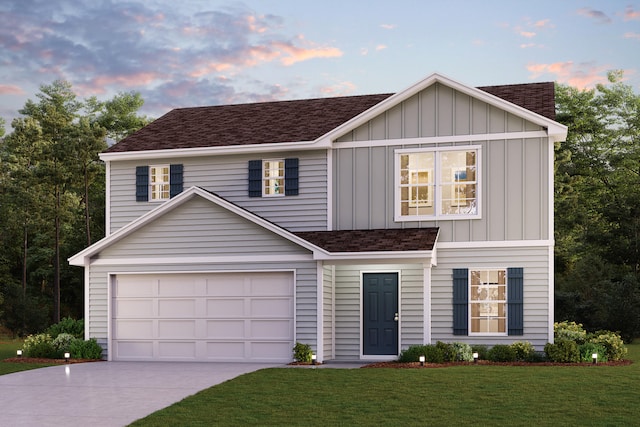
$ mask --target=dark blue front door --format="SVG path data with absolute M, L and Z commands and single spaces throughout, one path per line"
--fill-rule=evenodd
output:
M 398 355 L 398 273 L 363 273 L 363 355 Z

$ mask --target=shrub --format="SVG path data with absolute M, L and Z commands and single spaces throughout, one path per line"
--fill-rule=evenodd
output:
M 583 325 L 575 322 L 564 321 L 554 323 L 554 341 L 563 341 L 561 340 L 573 341 L 579 344 L 586 342 L 587 336 L 587 332 L 583 329 Z
M 102 348 L 97 342 L 95 338 L 90 338 L 92 339 L 86 341 L 79 339 L 74 339 L 71 343 L 68 350 L 72 358 L 77 359 L 89 359 L 98 360 L 102 358 Z
M 60 322 L 50 326 L 45 332 L 47 333 L 54 339 L 59 335 L 63 333 L 70 334 L 77 338 L 84 339 L 84 323 L 83 319 L 75 320 L 69 317 L 64 317 Z
M 457 354 L 456 350 L 452 344 L 439 341 L 436 342 L 436 347 L 441 351 L 444 362 L 452 362 L 456 361 Z
M 438 347 L 436 343 L 436 345 L 425 345 L 423 349 L 423 353 L 425 356 L 425 361 L 431 363 L 443 363 L 447 361 L 447 359 L 442 346 Z
M 425 348 L 428 345 L 412 345 L 406 349 L 401 352 L 398 361 L 404 363 L 414 362 L 418 362 L 421 355 L 425 355 Z
M 308 363 L 312 361 L 312 350 L 310 345 L 297 342 L 296 343 L 293 349 L 294 357 L 295 360 L 301 362 L 306 362 Z
M 481 360 L 488 360 L 488 347 L 485 345 L 479 345 L 475 344 L 477 345 L 472 345 L 472 353 L 478 353 L 478 358 Z
M 566 363 L 576 363 L 580 361 L 580 355 L 577 343 L 573 341 L 565 340 L 560 340 L 554 343 L 547 343 L 544 348 L 545 353 L 548 359 L 553 362 Z
M 404 363 L 415 362 L 419 361 L 420 356 L 425 356 L 425 362 L 432 363 L 444 363 L 446 360 L 443 350 L 446 346 L 442 345 L 439 346 L 437 345 L 413 345 L 401 352 L 398 361 Z
M 41 358 L 60 358 L 60 352 L 53 346 L 53 341 L 50 335 L 42 333 L 44 334 L 32 335 L 28 336 L 25 340 L 23 346 L 24 353 L 26 357 Z
M 62 352 L 68 351 L 70 346 L 71 342 L 77 339 L 77 338 L 70 334 L 66 333 L 61 333 L 52 342 L 53 346 L 57 351 Z
M 510 345 L 498 344 L 489 349 L 487 356 L 488 360 L 496 362 L 512 362 L 516 360 L 516 353 L 514 349 Z
M 621 360 L 627 354 L 627 350 L 621 337 L 619 334 L 609 331 L 598 331 L 589 337 L 589 342 L 602 345 L 606 351 L 607 359 L 614 361 Z
M 603 345 L 590 342 L 588 342 L 578 346 L 580 357 L 581 362 L 593 362 L 592 355 L 597 352 L 597 362 L 604 362 L 608 361 L 607 353 L 605 348 Z
M 453 342 L 452 346 L 455 352 L 455 361 L 463 361 L 468 362 L 473 361 L 473 353 L 472 348 L 469 344 L 465 343 L 457 342 Z
M 524 341 L 517 341 L 513 343 L 512 342 L 511 346 L 514 351 L 515 355 L 515 360 L 520 361 L 529 361 L 531 353 L 535 353 L 535 349 L 533 345 L 529 342 Z

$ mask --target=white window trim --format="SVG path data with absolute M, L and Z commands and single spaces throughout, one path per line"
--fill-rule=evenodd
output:
M 448 220 L 482 219 L 482 145 L 460 145 L 458 146 L 400 149 L 395 150 L 394 169 L 394 221 L 399 222 L 417 221 Z M 439 175 L 440 167 L 440 153 L 447 151 L 462 151 L 466 150 L 476 150 L 476 214 L 440 214 L 440 207 L 442 202 L 440 189 L 441 183 Z M 401 205 L 400 200 L 401 196 L 400 185 L 400 155 L 405 154 L 422 153 L 421 152 L 434 152 L 434 183 L 435 197 L 431 197 L 434 204 L 434 215 L 402 215 Z
M 474 268 L 472 267 L 468 269 L 468 295 L 469 295 L 467 304 L 468 314 L 468 336 L 489 336 L 493 337 L 500 336 L 508 336 L 509 315 L 508 298 L 509 286 L 508 268 L 506 267 Z M 504 302 L 505 306 L 505 332 L 472 332 L 472 312 L 471 307 L 472 303 L 471 296 L 471 281 L 472 271 L 497 271 L 502 269 L 505 273 L 505 298 Z
M 154 164 L 148 166 L 148 183 L 149 187 L 148 196 L 148 202 L 163 202 L 169 200 L 171 196 L 170 195 L 171 190 L 170 186 L 171 176 L 171 168 L 169 164 Z M 167 168 L 168 171 L 166 185 L 169 185 L 169 190 L 168 194 L 166 198 L 161 197 L 154 199 L 153 196 L 153 190 L 155 185 L 159 185 L 161 184 L 151 182 L 153 176 L 152 171 L 154 168 L 157 169 Z
M 273 158 L 271 159 L 262 159 L 262 170 L 261 183 L 262 197 L 268 197 L 266 198 L 277 197 L 284 197 L 285 195 L 286 176 L 285 165 L 285 158 Z M 271 178 L 265 177 L 265 164 L 268 162 L 282 162 L 283 166 L 282 171 L 282 188 L 279 193 L 271 194 L 267 194 L 265 191 L 265 182 Z

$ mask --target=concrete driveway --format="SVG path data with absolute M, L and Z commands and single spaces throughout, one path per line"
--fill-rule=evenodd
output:
M 231 363 L 108 362 L 61 365 L 0 376 L 0 403 L 2 410 L 0 425 L 13 426 L 124 426 L 199 391 L 241 375 L 264 368 L 282 366 L 271 364 Z

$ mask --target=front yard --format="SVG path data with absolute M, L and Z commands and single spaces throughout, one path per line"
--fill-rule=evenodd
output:
M 637 425 L 640 421 L 638 406 L 640 399 L 640 344 L 628 345 L 628 358 L 635 362 L 625 366 L 511 366 L 472 365 L 441 368 L 395 369 L 376 368 L 347 370 L 300 368 L 272 368 L 245 375 L 199 393 L 134 423 L 133 426 L 200 425 L 410 425 L 507 425 L 512 426 L 607 425 L 612 426 Z

